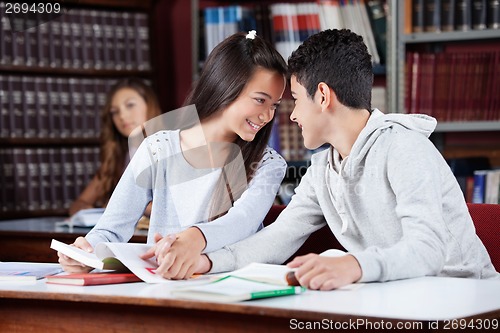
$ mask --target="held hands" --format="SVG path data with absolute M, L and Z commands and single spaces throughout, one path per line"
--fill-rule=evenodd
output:
M 357 281 L 361 278 L 362 272 L 358 262 L 352 255 L 347 255 L 339 257 L 323 257 L 316 254 L 308 254 L 308 255 L 296 257 L 287 266 L 291 268 L 299 268 L 294 274 L 302 286 L 315 290 L 332 290 Z
M 157 233 L 154 237 L 156 243 L 151 249 L 141 256 L 142 259 L 148 259 L 155 256 L 159 266 L 156 270 L 156 274 L 160 275 L 164 278 L 169 279 L 189 279 L 195 272 L 199 272 L 200 263 L 201 261 L 200 256 L 201 252 L 205 246 L 205 240 L 203 235 L 198 228 L 192 227 L 176 235 L 168 235 L 164 237 Z
M 85 273 L 89 272 L 94 269 L 85 265 L 59 252 L 57 254 L 59 258 L 58 262 L 60 263 L 64 271 L 70 273 Z M 70 246 L 74 246 L 88 252 L 93 252 L 93 248 L 84 237 L 78 237 L 72 245 Z

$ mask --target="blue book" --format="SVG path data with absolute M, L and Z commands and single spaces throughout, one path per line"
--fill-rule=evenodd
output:
M 474 171 L 474 181 L 473 194 L 472 203 L 484 203 L 485 201 L 486 176 L 488 172 L 488 170 L 478 170 Z

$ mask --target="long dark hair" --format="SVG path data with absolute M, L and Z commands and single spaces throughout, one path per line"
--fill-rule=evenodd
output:
M 123 136 L 114 125 L 110 111 L 113 97 L 120 90 L 124 88 L 129 88 L 135 90 L 145 101 L 147 108 L 147 120 L 151 119 L 161 114 L 159 104 L 155 93 L 152 88 L 141 79 L 132 77 L 120 80 L 113 85 L 107 95 L 105 105 L 102 110 L 101 114 L 100 155 L 100 168 L 96 173 L 101 185 L 101 189 L 97 201 L 101 205 L 105 205 L 109 199 L 121 176 L 127 160 L 128 148 L 128 138 Z
M 246 38 L 247 34 L 242 32 L 231 35 L 215 47 L 206 60 L 199 78 L 187 98 L 184 104 L 196 106 L 200 122 L 223 110 L 236 100 L 258 68 L 263 68 L 286 76 L 287 67 L 283 58 L 269 42 L 256 35 L 254 39 Z M 238 137 L 234 143 L 239 146 L 243 158 L 247 183 L 253 178 L 257 164 L 261 159 L 268 142 L 274 120 L 274 118 L 261 129 L 257 133 L 253 141 L 247 142 Z M 214 196 L 214 202 L 221 198 L 227 186 L 222 175 Z M 229 193 L 233 203 L 242 193 Z

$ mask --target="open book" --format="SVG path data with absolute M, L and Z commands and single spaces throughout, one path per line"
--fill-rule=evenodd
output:
M 33 281 L 44 278 L 44 277 L 62 272 L 62 268 L 59 264 L 51 263 L 20 262 L 0 262 L 0 281 Z
M 235 302 L 255 299 L 299 294 L 307 290 L 304 287 L 296 286 L 297 282 L 291 269 L 284 265 L 279 265 L 256 263 L 252 263 L 238 270 L 220 275 L 212 282 L 207 284 L 176 289 L 171 291 L 172 295 L 180 298 L 219 302 Z
M 223 276 L 227 276 L 229 275 L 256 281 L 261 282 L 279 285 L 287 285 L 298 286 L 299 284 L 297 280 L 295 279 L 294 270 L 293 270 L 285 265 L 268 264 L 260 263 L 252 263 L 240 269 L 221 275 Z
M 158 266 L 154 257 L 147 260 L 141 259 L 140 256 L 148 250 L 151 246 L 146 244 L 134 243 L 113 243 L 105 242 L 97 244 L 94 249 L 94 253 L 89 253 L 74 246 L 68 245 L 53 239 L 51 243 L 51 248 L 64 254 L 86 265 L 97 269 L 112 270 L 124 272 L 129 270 L 143 281 L 149 283 L 174 283 L 177 281 L 167 280 L 160 276 L 155 274 L 155 270 Z
M 264 298 L 274 297 L 299 294 L 307 290 L 306 288 L 298 286 L 278 285 L 261 282 L 247 279 L 231 275 L 229 275 L 207 284 L 193 286 L 185 288 L 181 288 L 172 290 L 171 294 L 179 298 L 218 302 L 234 302 Z

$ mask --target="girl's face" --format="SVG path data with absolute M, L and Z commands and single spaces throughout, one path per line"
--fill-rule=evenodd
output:
M 279 73 L 265 69 L 258 68 L 236 100 L 225 109 L 223 117 L 226 121 L 228 134 L 236 138 L 235 134 L 245 141 L 251 142 L 259 130 L 265 126 L 273 118 L 275 111 L 281 100 L 285 87 L 285 78 Z
M 117 129 L 123 136 L 128 137 L 131 133 L 133 129 L 147 121 L 147 106 L 145 101 L 139 93 L 133 89 L 129 88 L 122 88 L 115 93 L 112 99 L 111 104 L 110 113 L 114 124 Z

